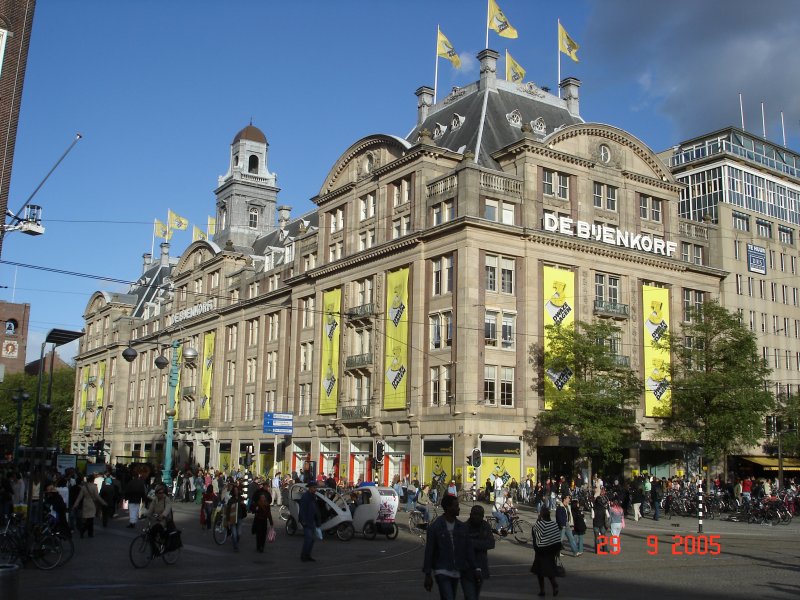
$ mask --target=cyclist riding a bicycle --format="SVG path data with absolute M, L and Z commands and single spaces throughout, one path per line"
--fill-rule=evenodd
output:
M 166 487 L 162 484 L 158 484 L 155 489 L 155 497 L 145 509 L 140 513 L 140 517 L 148 519 L 149 537 L 154 554 L 159 554 L 166 541 L 166 536 L 168 529 L 174 527 L 173 516 L 173 510 L 171 501 L 166 494 Z
M 416 509 L 423 515 L 425 522 L 429 522 L 429 514 L 428 507 L 431 502 L 429 494 L 430 490 L 430 486 L 426 484 L 422 488 L 417 495 L 416 502 Z
M 508 513 L 512 512 L 514 508 L 512 499 L 508 495 L 508 491 L 504 489 L 502 491 L 496 492 L 495 497 L 494 509 L 492 515 L 496 518 L 500 533 L 504 534 L 506 533 L 510 523 Z

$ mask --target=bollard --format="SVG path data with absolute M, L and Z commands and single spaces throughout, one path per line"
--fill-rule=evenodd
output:
M 0 564 L 0 597 L 4 600 L 17 600 L 18 596 L 19 566 L 12 564 Z

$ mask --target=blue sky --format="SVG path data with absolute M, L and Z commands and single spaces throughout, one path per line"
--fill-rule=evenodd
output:
M 226 172 L 232 136 L 250 121 L 264 131 L 270 144 L 269 169 L 278 174 L 279 203 L 291 205 L 295 215 L 308 211 L 330 167 L 353 142 L 374 132 L 405 136 L 416 122 L 416 88 L 433 83 L 437 23 L 464 61 L 458 72 L 442 59 L 439 64 L 439 94 L 478 79 L 476 55 L 485 45 L 486 0 L 323 1 L 189 0 L 37 0 L 8 206 L 16 212 L 79 131 L 84 136 L 33 200 L 44 207 L 45 235 L 34 238 L 13 232 L 4 239 L 3 260 L 133 281 L 140 274 L 142 253 L 150 252 L 153 218 L 165 219 L 168 207 L 200 226 L 213 211 L 217 177 Z M 557 88 L 557 18 L 580 46 L 578 64 L 563 56 L 562 75 L 581 79 L 581 116 L 586 120 L 613 124 L 634 134 L 656 151 L 717 128 L 740 124 L 739 93 L 744 95 L 745 128 L 761 133 L 761 101 L 766 105 L 767 138 L 781 142 L 780 110 L 784 112 L 789 147 L 800 151 L 800 55 L 796 50 L 800 23 L 792 0 L 755 3 L 748 0 L 647 2 L 639 0 L 497 0 L 520 37 L 508 40 L 490 32 L 489 46 L 503 54 L 507 48 L 537 85 Z M 28 358 L 37 357 L 42 338 L 53 327 L 80 330 L 85 306 L 94 290 L 123 290 L 122 285 L 0 264 L 0 299 L 32 304 Z M 189 232 L 175 232 L 171 252 L 177 256 L 192 240 Z M 75 349 L 67 347 L 61 356 L 70 359 Z

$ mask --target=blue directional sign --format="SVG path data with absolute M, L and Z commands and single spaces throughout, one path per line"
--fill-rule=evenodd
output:
M 293 413 L 282 413 L 264 412 L 263 429 L 263 433 L 268 434 L 272 434 L 293 435 Z

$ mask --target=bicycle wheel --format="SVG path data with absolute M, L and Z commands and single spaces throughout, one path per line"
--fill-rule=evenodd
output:
M 291 515 L 291 513 L 288 506 L 286 505 L 281 505 L 279 513 L 280 518 L 285 521 L 287 521 Z
M 181 548 L 176 548 L 172 550 L 165 550 L 162 555 L 162 558 L 165 563 L 171 565 L 175 564 L 179 558 L 181 553 Z
M 214 522 L 213 535 L 215 543 L 219 545 L 223 545 L 227 541 L 228 535 L 228 528 L 226 523 L 224 523 L 223 516 L 222 514 L 218 514 Z
M 528 544 L 531 538 L 532 526 L 529 522 L 521 519 L 517 519 L 512 523 L 512 528 L 514 539 L 520 544 Z
M 498 523 L 496 518 L 492 516 L 489 516 L 484 519 L 489 525 L 496 539 L 501 539 L 502 537 L 501 532 L 500 534 Z
M 131 562 L 135 568 L 143 568 L 147 566 L 153 557 L 153 553 L 151 545 L 146 534 L 143 534 L 133 539 L 130 545 L 129 551 L 129 555 Z
M 68 562 L 73 557 L 75 549 L 74 543 L 72 537 L 70 533 L 57 533 L 58 536 L 61 542 L 62 548 L 62 553 L 61 560 L 60 564 L 64 564 Z
M 56 535 L 51 534 L 42 537 L 34 541 L 30 556 L 37 568 L 44 570 L 49 570 L 57 566 L 61 560 L 62 554 L 62 546 L 60 540 Z
M 15 564 L 19 559 L 17 540 L 13 535 L 2 533 L 0 536 L 0 564 Z
M 399 533 L 399 528 L 396 523 L 391 523 L 391 527 L 390 532 L 385 534 L 387 538 L 387 539 L 392 540 L 396 539 L 398 537 Z

